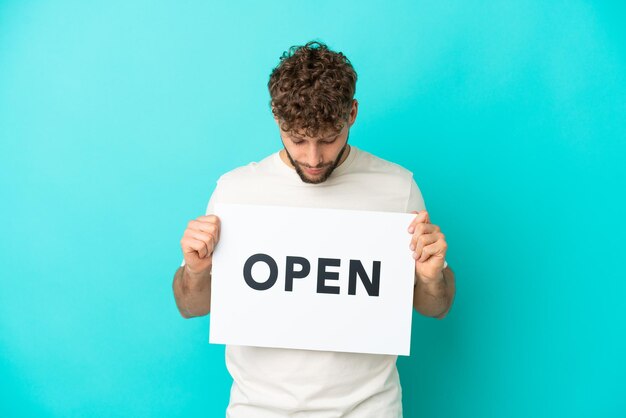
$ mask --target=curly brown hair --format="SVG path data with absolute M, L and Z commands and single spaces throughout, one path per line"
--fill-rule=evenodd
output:
M 356 88 L 357 75 L 351 63 L 343 53 L 331 51 L 324 43 L 312 41 L 302 46 L 293 46 L 280 57 L 280 62 L 271 73 L 268 84 L 271 99 L 270 104 L 273 114 L 277 117 L 281 130 L 288 132 L 304 130 L 306 135 L 313 137 L 326 131 L 339 132 L 348 120 Z

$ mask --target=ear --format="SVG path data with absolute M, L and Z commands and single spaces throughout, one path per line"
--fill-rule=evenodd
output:
M 358 111 L 358 101 L 355 99 L 353 99 L 352 106 L 349 117 L 349 126 L 352 126 L 354 123 L 356 119 Z

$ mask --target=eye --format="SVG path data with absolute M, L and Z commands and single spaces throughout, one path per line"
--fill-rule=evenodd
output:
M 321 142 L 324 144 L 331 144 L 335 142 L 337 138 L 337 137 L 334 138 L 330 140 L 324 141 Z
M 304 143 L 304 141 L 292 141 L 294 145 L 300 145 Z

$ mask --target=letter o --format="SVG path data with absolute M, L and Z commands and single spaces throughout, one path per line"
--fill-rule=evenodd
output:
M 246 283 L 252 288 L 256 290 L 266 290 L 272 287 L 276 283 L 278 276 L 278 268 L 274 259 L 268 255 L 259 253 L 260 254 L 255 254 L 248 258 L 243 267 L 243 273 Z M 263 262 L 267 264 L 270 269 L 270 274 L 268 279 L 264 282 L 260 283 L 254 280 L 251 272 L 253 265 L 258 262 Z

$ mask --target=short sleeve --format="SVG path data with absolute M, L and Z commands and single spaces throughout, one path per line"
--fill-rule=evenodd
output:
M 413 178 L 411 178 L 410 192 L 407 204 L 406 212 L 421 211 L 426 209 L 424 200 L 422 196 L 421 192 L 418 186 Z
M 216 198 L 216 194 L 217 188 L 211 195 L 208 202 L 205 212 L 205 215 L 208 215 L 214 213 L 214 209 Z
M 412 177 L 411 181 L 411 185 L 410 192 L 407 205 L 406 212 L 418 211 L 426 210 L 426 208 L 424 200 L 420 190 L 414 179 Z M 449 265 L 445 259 L 443 268 L 445 268 Z

